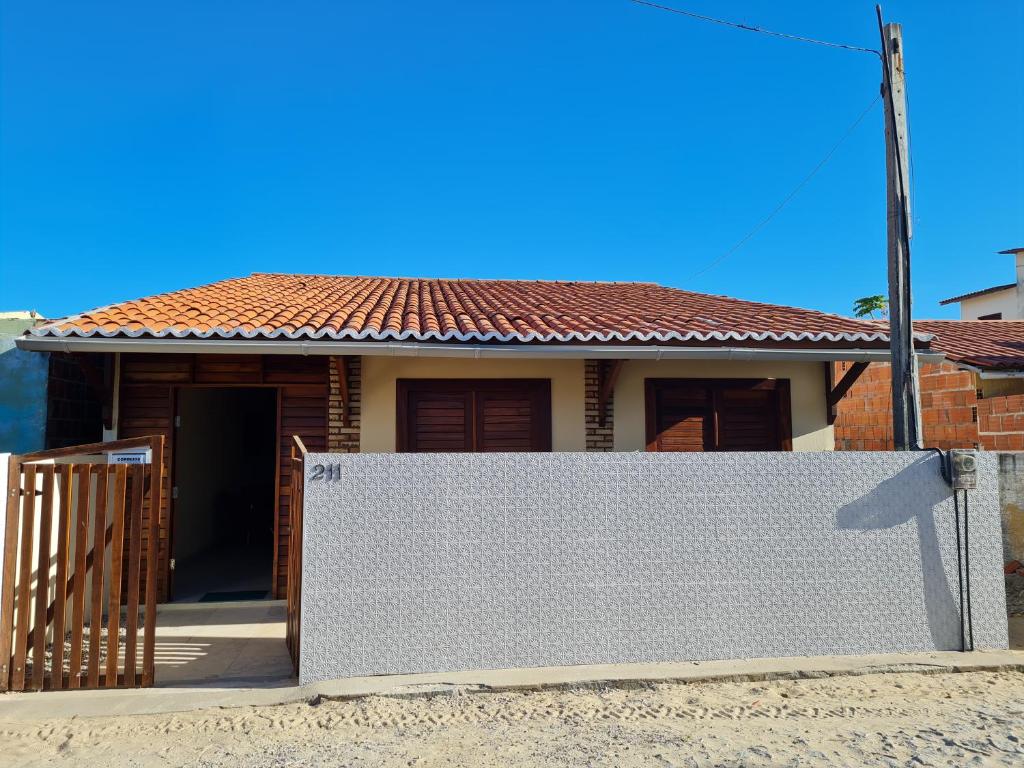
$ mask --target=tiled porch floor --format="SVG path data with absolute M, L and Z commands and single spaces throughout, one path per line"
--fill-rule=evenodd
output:
M 295 684 L 290 659 L 285 644 L 285 606 L 283 601 L 254 601 L 248 602 L 209 604 L 169 604 L 158 607 L 155 656 L 155 680 L 158 687 L 275 687 Z

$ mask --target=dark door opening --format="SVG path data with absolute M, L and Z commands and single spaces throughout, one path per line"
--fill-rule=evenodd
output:
M 273 583 L 273 540 L 275 491 L 277 390 L 270 388 L 183 388 L 178 391 L 175 447 L 173 518 L 171 541 L 173 563 L 171 600 L 208 602 L 269 598 Z

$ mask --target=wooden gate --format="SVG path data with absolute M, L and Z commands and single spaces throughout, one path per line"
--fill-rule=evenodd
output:
M 301 608 L 303 517 L 304 463 L 307 452 L 303 441 L 297 435 L 293 437 L 290 460 L 290 521 L 286 596 L 287 600 L 286 619 L 286 641 L 296 676 L 299 671 Z
M 163 470 L 163 436 L 151 436 L 11 456 L 9 465 L 0 611 L 0 690 L 16 691 L 153 686 L 154 672 L 158 526 Z M 151 450 L 152 464 L 107 464 L 107 451 Z M 142 664 L 138 667 L 139 628 L 142 632 Z

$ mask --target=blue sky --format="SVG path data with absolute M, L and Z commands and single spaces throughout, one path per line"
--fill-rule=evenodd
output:
M 696 276 L 764 218 L 826 154 L 878 94 L 879 64 L 871 55 L 822 48 L 714 26 L 620 0 L 293 2 L 0 2 L 0 310 L 33 308 L 51 316 L 256 271 L 506 278 L 646 280 L 696 290 L 847 313 L 854 298 L 885 291 L 884 153 L 880 102 L 802 192 L 762 230 L 716 267 Z M 954 316 L 939 298 L 1013 280 L 1012 258 L 993 252 L 1024 245 L 1024 6 L 1010 0 L 969 3 L 906 1 L 885 3 L 887 18 L 904 23 L 915 174 L 913 271 L 917 317 Z M 750 0 L 677 0 L 680 7 L 800 34 L 876 48 L 874 6 L 866 1 L 760 3 Z

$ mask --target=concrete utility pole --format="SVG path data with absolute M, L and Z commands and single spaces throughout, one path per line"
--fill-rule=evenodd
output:
M 883 24 L 880 5 L 876 7 L 882 43 L 883 80 L 882 89 L 884 99 L 886 152 L 889 310 L 891 349 L 893 436 L 895 450 L 914 450 L 923 448 L 922 438 L 917 364 L 912 335 L 910 280 L 910 245 L 911 229 L 909 175 L 909 150 L 902 34 L 900 24 Z

